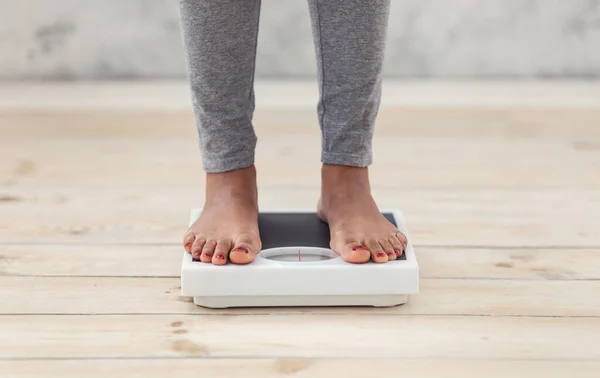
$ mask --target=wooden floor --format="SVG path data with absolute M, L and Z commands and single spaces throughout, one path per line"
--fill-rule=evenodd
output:
M 292 376 L 297 377 L 598 377 L 600 370 L 600 106 L 434 106 L 383 106 L 377 126 L 372 183 L 378 205 L 403 209 L 421 268 L 421 292 L 403 306 L 388 309 L 344 308 L 207 310 L 197 307 L 179 295 L 180 244 L 191 207 L 203 205 L 203 179 L 192 114 L 188 107 L 111 108 L 73 107 L 51 98 L 62 106 L 0 106 L 0 377 L 258 377 Z M 261 207 L 314 207 L 318 196 L 320 136 L 313 108 L 259 107 L 257 115 L 259 187 Z

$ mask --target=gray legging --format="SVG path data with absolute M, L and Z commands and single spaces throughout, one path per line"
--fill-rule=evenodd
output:
M 257 139 L 252 122 L 255 103 L 253 86 L 260 7 L 260 0 L 180 0 L 182 32 L 187 55 L 187 62 L 204 168 L 207 172 L 221 172 L 248 167 L 254 164 L 255 150 Z M 320 100 L 317 108 L 322 136 L 322 162 L 328 164 L 364 167 L 371 164 L 373 130 L 381 95 L 381 75 L 384 53 L 390 0 L 308 0 L 317 58 Z

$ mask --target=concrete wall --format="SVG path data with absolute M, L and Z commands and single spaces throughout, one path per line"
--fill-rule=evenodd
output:
M 479 78 L 502 77 L 600 77 L 600 0 L 392 0 L 392 9 L 385 74 L 389 77 L 471 77 Z M 186 73 L 178 21 L 178 0 L 0 0 L 0 79 L 85 79 L 184 78 Z M 263 0 L 257 69 L 257 77 L 288 78 L 315 77 L 314 53 L 306 0 Z

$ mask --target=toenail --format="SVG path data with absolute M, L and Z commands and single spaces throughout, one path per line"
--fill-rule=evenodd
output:
M 389 256 L 394 257 L 395 255 L 396 254 L 390 252 L 386 254 Z
M 190 248 L 192 244 L 190 243 L 188 243 L 183 246 L 186 248 Z
M 206 253 L 201 256 L 209 258 L 212 256 L 210 254 Z
M 384 253 L 377 253 L 377 255 L 375 256 L 382 258 L 380 257 L 384 257 L 387 255 Z
M 224 259 L 224 255 L 220 254 L 217 254 L 216 257 L 218 259 Z
M 249 253 L 247 249 L 240 247 L 236 247 L 238 248 L 235 248 L 231 251 L 241 251 L 247 254 Z
M 363 246 L 356 246 L 352 248 L 352 251 L 362 250 L 366 250 L 368 249 Z
M 397 255 L 400 256 L 402 255 L 402 252 L 396 249 L 394 250 Z

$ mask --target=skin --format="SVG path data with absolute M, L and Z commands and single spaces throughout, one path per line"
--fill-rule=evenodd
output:
M 371 194 L 367 168 L 327 165 L 322 166 L 322 183 L 321 196 L 317 208 L 317 213 L 322 220 L 328 223 L 331 231 L 330 248 L 348 262 L 358 264 L 370 261 L 382 263 L 399 258 L 407 246 L 406 236 L 402 233 L 381 214 Z M 207 174 L 205 202 L 201 216 L 185 233 L 183 241 L 185 250 L 200 261 L 217 265 L 251 263 L 262 248 L 258 228 L 258 215 L 256 175 L 256 168 L 252 167 L 228 172 Z

